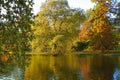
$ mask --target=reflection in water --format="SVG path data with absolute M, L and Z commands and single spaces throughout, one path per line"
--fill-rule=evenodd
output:
M 110 57 L 106 56 L 102 57 L 104 56 L 95 56 L 91 57 L 87 57 L 85 58 L 87 59 L 83 58 L 87 61 L 82 63 L 84 64 L 81 64 L 81 68 L 82 72 L 84 75 L 84 80 L 90 80 L 88 79 L 97 80 L 112 80 L 113 78 L 114 69 L 117 65 L 116 64 L 118 61 L 118 59 L 114 57 Z M 84 65 L 86 66 L 83 66 Z
M 114 69 L 117 67 L 119 67 L 119 57 L 111 56 L 112 57 L 108 56 L 75 56 L 71 55 L 73 56 L 56 56 L 58 57 L 50 56 L 32 56 L 31 60 L 31 64 L 27 67 L 26 68 L 24 80 L 55 80 L 113 80 Z
M 79 74 L 75 73 L 79 71 L 79 65 L 78 63 L 80 62 L 74 62 L 76 61 L 80 61 L 76 59 L 79 59 L 74 57 L 68 56 L 61 56 L 57 57 L 49 56 L 33 56 L 31 60 L 31 64 L 26 69 L 25 75 L 25 79 L 24 80 L 30 79 L 33 80 L 37 79 L 38 80 L 74 80 L 72 79 L 78 80 L 78 75 Z
M 30 60 L 29 55 L 20 55 L 22 56 L 18 55 L 0 55 L 0 80 L 22 80 L 24 76 L 25 65 L 27 65 L 29 61 Z
M 118 56 L 79 56 L 75 55 L 57 56 L 47 56 L 33 55 L 35 56 L 31 56 L 30 64 L 27 67 L 26 65 L 28 61 L 29 58 L 25 57 L 19 57 L 20 59 L 13 60 L 13 62 L 4 62 L 4 64 L 1 60 L 0 63 L 1 64 L 3 65 L 1 66 L 0 65 L 0 70 L 4 72 L 0 72 L 0 79 L 6 78 L 13 78 L 9 80 L 119 80 L 120 70 L 119 71 L 120 67 L 119 61 L 120 63 L 120 57 Z M 6 66 L 6 65 L 8 66 L 7 68 L 3 68 L 2 66 Z M 15 63 L 17 62 L 18 64 Z M 7 71 L 8 70 L 10 71 Z M 6 76 L 7 74 L 7 77 Z

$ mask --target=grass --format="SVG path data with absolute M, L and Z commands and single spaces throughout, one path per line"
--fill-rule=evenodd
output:
M 98 56 L 96 55 L 100 56 L 98 55 L 103 56 L 115 56 L 113 55 L 118 56 L 120 56 L 120 50 L 106 50 L 103 52 L 100 51 L 100 50 L 97 50 L 93 51 L 86 51 L 74 52 L 71 54 L 76 55 L 90 55 L 95 56 L 93 55 Z

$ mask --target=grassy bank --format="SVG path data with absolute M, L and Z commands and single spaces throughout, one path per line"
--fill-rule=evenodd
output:
M 58 54 L 52 53 L 47 53 L 49 52 L 43 53 L 27 53 L 31 55 L 35 55 L 48 56 L 55 56 L 68 55 L 116 55 L 120 56 L 120 50 L 106 50 L 103 52 L 99 50 L 96 50 L 92 51 L 80 51 L 68 53 L 62 54 L 60 54 L 56 53 Z
M 120 56 L 120 50 L 106 50 L 103 52 L 99 50 L 94 50 L 96 51 L 83 51 L 71 53 L 74 55 L 116 55 Z

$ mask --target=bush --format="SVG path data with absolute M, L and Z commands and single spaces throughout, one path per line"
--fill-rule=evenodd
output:
M 83 50 L 87 48 L 89 44 L 89 42 L 83 42 L 79 41 L 75 44 L 77 45 L 72 47 L 75 51 L 79 51 Z

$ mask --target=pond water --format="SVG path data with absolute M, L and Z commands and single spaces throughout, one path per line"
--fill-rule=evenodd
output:
M 76 55 L 52 56 L 47 56 L 33 55 L 35 56 L 30 56 L 30 58 L 29 60 L 25 58 L 18 59 L 18 61 L 10 62 L 12 63 L 8 62 L 8 61 L 3 64 L 3 62 L 0 62 L 0 80 L 120 80 L 120 56 L 89 56 L 85 55 L 85 56 Z

